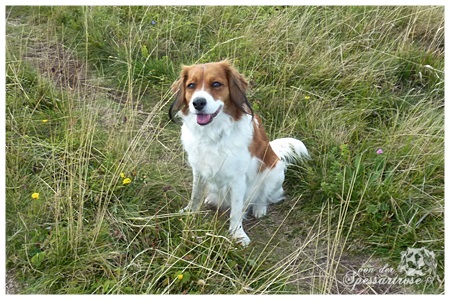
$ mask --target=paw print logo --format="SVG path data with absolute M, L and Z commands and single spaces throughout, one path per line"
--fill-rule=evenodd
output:
M 435 277 L 436 273 L 437 264 L 434 252 L 430 251 L 423 247 L 421 248 L 410 248 L 408 247 L 406 251 L 401 252 L 401 260 L 399 265 L 397 269 L 398 272 L 403 274 L 408 277 L 415 277 L 430 276 Z

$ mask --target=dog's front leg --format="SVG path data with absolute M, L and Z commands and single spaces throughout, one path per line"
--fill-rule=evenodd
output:
M 194 172 L 193 173 L 193 186 L 192 191 L 191 198 L 187 206 L 183 209 L 180 211 L 183 212 L 190 211 L 195 212 L 199 210 L 201 205 L 203 193 L 205 186 L 205 182 L 203 178 L 199 175 Z
M 230 233 L 234 239 L 244 246 L 247 246 L 250 242 L 250 240 L 243 228 L 242 222 L 244 214 L 244 198 L 246 186 L 244 182 L 238 182 L 233 185 L 230 190 L 230 202 L 231 206 L 230 215 Z

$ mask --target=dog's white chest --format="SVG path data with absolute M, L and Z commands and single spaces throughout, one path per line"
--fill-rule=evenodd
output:
M 248 148 L 251 138 L 251 132 L 231 130 L 220 130 L 215 131 L 215 136 L 211 136 L 201 130 L 202 128 L 195 127 L 195 131 L 192 130 L 189 125 L 184 124 L 182 128 L 182 142 L 188 156 L 188 160 L 195 173 L 208 180 L 217 181 L 217 180 L 226 182 L 227 180 L 234 179 L 240 171 L 244 178 L 251 163 L 251 157 Z

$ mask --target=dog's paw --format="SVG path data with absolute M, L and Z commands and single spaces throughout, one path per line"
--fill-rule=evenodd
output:
M 251 241 L 250 239 L 244 231 L 243 230 L 241 231 L 236 232 L 232 235 L 232 239 L 236 241 L 239 244 L 244 247 L 248 246 L 249 245 Z
M 260 218 L 266 215 L 267 213 L 267 206 L 265 205 L 254 205 L 252 209 L 252 213 L 255 218 Z
M 217 197 L 210 195 L 209 196 L 208 195 L 204 201 L 205 204 L 211 206 L 218 207 L 220 206 Z
M 192 210 L 190 206 L 189 205 L 183 208 L 184 209 L 179 210 L 179 213 L 187 213 L 192 212 Z

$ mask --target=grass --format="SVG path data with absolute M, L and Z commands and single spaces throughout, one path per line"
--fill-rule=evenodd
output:
M 6 262 L 7 272 L 20 284 L 17 293 L 150 294 L 190 294 L 403 293 L 444 293 L 444 7 L 107 7 L 54 7 L 8 7 L 6 21 Z M 255 111 L 262 116 L 270 138 L 299 137 L 307 146 L 313 159 L 289 168 L 285 184 L 287 200 L 270 208 L 269 215 L 261 220 L 248 219 L 244 225 L 254 243 L 243 249 L 229 241 L 226 215 L 206 210 L 194 215 L 176 213 L 189 201 L 191 176 L 179 139 L 180 127 L 168 121 L 167 112 L 172 99 L 170 88 L 183 64 L 212 61 L 228 58 L 251 82 L 249 97 Z M 345 285 L 345 273 L 366 266 L 379 269 L 386 264 L 396 268 L 406 247 L 425 248 L 437 254 L 437 278 L 429 283 L 412 286 L 365 284 L 352 288 Z M 37 191 L 39 199 L 30 198 Z

